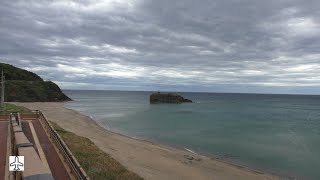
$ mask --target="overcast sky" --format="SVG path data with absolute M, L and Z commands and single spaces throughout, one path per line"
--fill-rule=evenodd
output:
M 24 1 L 0 0 L 0 61 L 33 71 L 45 79 L 54 81 L 64 89 L 156 90 L 179 91 L 234 92 L 273 93 L 295 93 L 320 94 L 320 0 L 270 0 L 266 1 L 248 0 L 84 0 L 72 1 L 50 0 L 28 0 Z

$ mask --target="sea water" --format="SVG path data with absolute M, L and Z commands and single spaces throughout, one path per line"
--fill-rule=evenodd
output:
M 203 93 L 178 93 L 194 101 L 194 103 L 174 104 L 149 104 L 149 96 L 152 92 L 99 91 L 76 91 L 66 90 L 65 93 L 75 101 L 66 103 L 66 108 L 71 108 L 91 117 L 107 129 L 133 137 L 159 142 L 190 150 L 199 153 L 244 165 L 257 169 L 297 178 L 320 180 L 320 96 L 287 95 L 251 94 Z

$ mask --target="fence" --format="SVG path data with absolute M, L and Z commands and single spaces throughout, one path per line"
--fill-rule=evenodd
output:
M 89 178 L 86 173 L 71 152 L 63 140 L 53 127 L 51 125 L 48 121 L 44 114 L 40 111 L 32 111 L 36 114 L 37 114 L 40 121 L 43 125 L 50 137 L 53 141 L 65 160 L 68 164 L 71 169 L 71 171 L 75 177 L 76 176 L 79 179 L 85 180 L 89 180 Z

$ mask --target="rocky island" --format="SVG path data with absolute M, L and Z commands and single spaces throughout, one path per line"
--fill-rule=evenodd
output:
M 162 93 L 158 92 L 150 95 L 150 104 L 167 103 L 174 103 L 178 104 L 183 103 L 192 103 L 192 101 L 188 99 L 186 99 L 179 95 L 174 93 Z
M 51 81 L 44 81 L 41 77 L 34 73 L 26 70 L 15 67 L 9 64 L 0 63 L 0 74 L 2 69 L 5 77 L 5 101 L 8 102 L 55 102 L 70 101 L 71 99 L 62 92 L 58 85 Z

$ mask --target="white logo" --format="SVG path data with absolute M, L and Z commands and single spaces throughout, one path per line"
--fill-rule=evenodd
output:
M 24 171 L 24 156 L 9 156 L 9 171 Z

